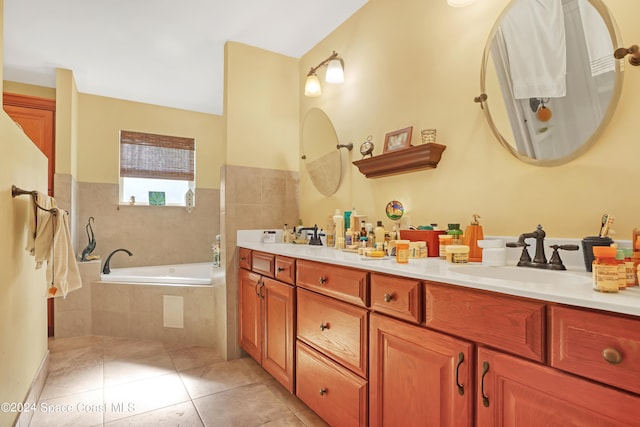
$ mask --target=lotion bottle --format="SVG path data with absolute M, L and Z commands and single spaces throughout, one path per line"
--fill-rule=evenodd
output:
M 470 224 L 466 229 L 464 234 L 463 241 L 464 245 L 469 246 L 470 249 L 469 254 L 469 262 L 482 262 L 482 249 L 478 245 L 478 240 L 482 240 L 484 239 L 482 226 L 480 225 L 477 219 L 481 217 L 477 214 L 472 214 L 473 220 Z
M 335 245 L 336 249 L 345 249 L 344 226 L 343 217 L 339 209 L 336 209 L 333 219 L 335 231 Z

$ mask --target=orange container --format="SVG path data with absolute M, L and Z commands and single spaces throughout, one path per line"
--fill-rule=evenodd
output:
M 446 230 L 400 230 L 400 238 L 403 239 L 408 240 L 412 242 L 417 241 L 425 241 L 427 244 L 428 257 L 436 257 L 440 256 L 439 251 L 439 243 L 438 236 L 442 234 L 446 234 Z

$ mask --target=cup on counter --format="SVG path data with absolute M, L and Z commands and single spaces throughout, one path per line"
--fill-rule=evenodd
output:
M 592 272 L 592 264 L 594 259 L 593 250 L 593 246 L 609 246 L 615 242 L 609 237 L 590 236 L 582 239 L 582 244 L 583 254 L 585 266 L 587 272 Z

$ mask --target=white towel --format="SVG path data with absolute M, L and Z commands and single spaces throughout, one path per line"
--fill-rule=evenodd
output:
M 27 218 L 28 232 L 26 250 L 35 257 L 36 269 L 42 268 L 43 263 L 47 262 L 46 273 L 47 283 L 56 287 L 60 291 L 53 294 L 46 293 L 48 297 L 66 296 L 69 292 L 80 288 L 82 284 L 78 266 L 76 261 L 71 242 L 67 212 L 57 208 L 56 200 L 45 194 L 38 193 L 35 200 L 42 208 L 55 210 L 55 214 L 38 208 L 28 210 Z
M 613 55 L 614 49 L 609 31 L 604 21 L 596 9 L 589 3 L 585 0 L 579 0 L 578 3 L 586 44 L 590 62 L 592 76 L 596 76 L 611 71 L 615 71 L 615 59 Z
M 60 291 L 53 294 L 48 293 L 48 297 L 53 297 L 62 296 L 66 298 L 67 294 L 82 287 L 82 282 L 72 245 L 69 227 L 68 214 L 65 210 L 57 209 L 57 213 L 54 218 L 54 229 L 53 244 L 50 258 L 47 264 L 47 281 Z
M 564 15 L 561 0 L 516 0 L 502 20 L 501 27 L 507 47 L 514 95 L 516 99 L 562 97 L 566 96 L 566 43 L 565 38 Z

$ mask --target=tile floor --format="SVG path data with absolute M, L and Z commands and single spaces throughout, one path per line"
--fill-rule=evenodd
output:
M 322 420 L 272 378 L 251 357 L 225 362 L 212 349 L 201 347 L 177 347 L 154 341 L 98 336 L 81 337 L 49 340 L 50 356 L 50 369 L 38 406 L 30 425 L 34 427 L 45 426 L 213 426 L 217 427 L 236 426 L 327 426 Z

